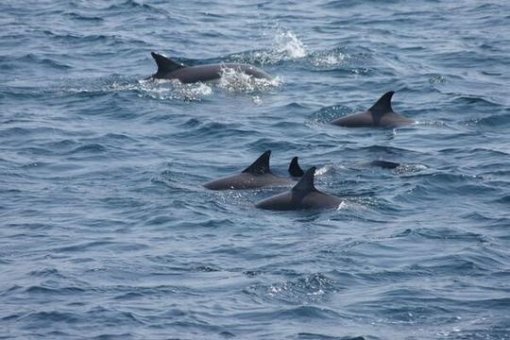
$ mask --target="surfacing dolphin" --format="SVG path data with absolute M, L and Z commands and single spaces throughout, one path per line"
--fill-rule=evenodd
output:
M 357 113 L 336 119 L 331 122 L 332 124 L 347 127 L 381 127 L 392 128 L 400 126 L 413 124 L 414 121 L 406 118 L 394 112 L 391 105 L 391 99 L 395 91 L 391 91 L 386 93 L 370 108 L 365 112 Z
M 389 161 L 381 160 L 375 160 L 369 163 L 369 164 L 373 166 L 377 166 L 382 168 L 385 169 L 394 169 L 400 166 L 400 163 L 393 162 Z
M 240 173 L 214 180 L 204 184 L 205 188 L 213 190 L 227 190 L 250 189 L 272 186 L 282 186 L 294 184 L 294 180 L 290 178 L 280 177 L 273 174 L 270 169 L 269 163 L 271 151 L 269 150 L 262 154 L 259 158 L 248 167 Z M 289 166 L 289 173 L 294 177 L 300 177 L 303 173 L 297 161 L 297 157 L 294 157 Z
M 155 61 L 158 67 L 158 69 L 156 73 L 152 75 L 152 79 L 177 79 L 183 83 L 188 83 L 201 82 L 219 79 L 225 69 L 233 69 L 237 71 L 242 72 L 255 78 L 272 79 L 271 76 L 262 70 L 254 66 L 247 64 L 230 63 L 198 65 L 196 66 L 188 66 L 151 51 L 151 54 Z
M 317 190 L 314 185 L 314 176 L 316 167 L 310 167 L 296 185 L 289 191 L 271 197 L 261 201 L 256 204 L 257 208 L 272 210 L 292 210 L 315 209 L 333 209 L 338 208 L 342 201 L 340 198 L 323 193 Z

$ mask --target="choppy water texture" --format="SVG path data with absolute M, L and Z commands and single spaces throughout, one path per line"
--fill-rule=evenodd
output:
M 506 1 L 314 1 L 28 1 L 0 1 L 0 338 L 55 339 L 225 339 L 510 339 L 510 97 L 510 4 Z M 346 199 L 339 210 L 322 212 L 270 212 L 253 209 L 254 202 L 284 189 L 213 193 L 200 186 L 206 181 L 241 170 L 267 149 L 273 150 L 272 163 L 275 172 L 284 175 L 290 158 L 299 155 L 303 167 L 318 166 L 318 188 Z M 163 52 L 184 63 L 243 62 L 255 64 L 276 77 L 274 82 L 256 82 L 230 71 L 217 84 L 185 84 L 143 81 L 156 70 L 149 51 Z M 394 130 L 341 128 L 327 124 L 330 120 L 369 107 L 381 94 L 395 89 L 394 109 L 419 122 L 413 126 Z M 403 163 L 393 170 L 370 167 L 367 162 L 379 159 Z

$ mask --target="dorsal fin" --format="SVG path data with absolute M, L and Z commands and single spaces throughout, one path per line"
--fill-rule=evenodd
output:
M 186 66 L 182 64 L 174 61 L 160 54 L 154 53 L 156 52 L 151 52 L 151 54 L 155 61 L 158 67 L 158 69 L 155 75 L 157 78 L 157 76 L 166 74 L 185 67 Z
M 317 191 L 314 185 L 314 178 L 316 167 L 311 167 L 305 172 L 303 176 L 296 185 L 292 188 L 292 192 L 294 193 L 305 194 L 313 191 Z
M 374 117 L 381 117 L 385 114 L 393 111 L 391 104 L 391 99 L 394 93 L 394 91 L 389 91 L 379 98 L 379 99 L 372 107 L 367 110 L 370 111 Z
M 298 157 L 294 157 L 291 161 L 289 165 L 288 171 L 292 177 L 302 177 L 304 173 L 304 171 L 303 171 L 298 163 Z
M 248 167 L 244 170 L 241 172 L 246 173 L 248 173 L 258 175 L 267 174 L 265 173 L 270 173 L 269 160 L 270 160 L 271 150 L 269 150 L 265 152 L 256 160 Z

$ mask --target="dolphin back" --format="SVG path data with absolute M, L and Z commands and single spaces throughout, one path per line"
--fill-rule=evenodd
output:
M 222 75 L 225 69 L 232 69 L 238 72 L 241 72 L 257 79 L 272 79 L 272 77 L 264 71 L 252 65 L 247 64 L 227 63 L 190 66 L 185 65 L 155 52 L 150 52 L 155 61 L 158 68 L 156 73 L 152 75 L 152 78 L 159 79 L 177 79 L 183 83 L 191 83 L 203 81 L 209 81 L 219 79 Z
M 259 202 L 255 205 L 257 208 L 271 210 L 293 210 L 316 209 L 328 209 L 337 208 L 342 201 L 340 198 L 323 193 L 317 190 L 314 185 L 314 175 L 316 168 L 312 167 L 306 171 L 300 180 L 291 190 L 268 198 Z
M 394 112 L 391 103 L 392 97 L 395 92 L 393 91 L 389 91 L 383 95 L 365 112 L 360 112 L 333 120 L 330 124 L 348 127 L 383 127 L 392 128 L 405 125 L 413 124 L 414 121 L 406 118 Z
M 205 188 L 213 190 L 233 190 L 252 189 L 270 186 L 288 185 L 294 183 L 290 178 L 279 177 L 272 174 L 270 168 L 270 160 L 271 150 L 267 150 L 261 155 L 251 164 L 240 173 L 214 180 L 204 184 Z

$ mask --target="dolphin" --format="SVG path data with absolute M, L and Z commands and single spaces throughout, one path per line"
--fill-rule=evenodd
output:
M 317 190 L 314 185 L 314 176 L 316 167 L 312 167 L 307 170 L 297 184 L 289 191 L 279 194 L 258 202 L 255 206 L 260 209 L 277 210 L 292 210 L 315 209 L 329 209 L 338 208 L 342 201 L 340 198 L 323 193 Z
M 380 167 L 384 169 L 394 169 L 400 166 L 400 164 L 395 162 L 388 161 L 382 160 L 375 160 L 369 163 L 369 164 L 373 166 L 377 166 Z
M 156 73 L 152 75 L 152 79 L 177 79 L 183 83 L 188 83 L 201 82 L 219 79 L 221 77 L 223 69 L 233 69 L 242 72 L 255 78 L 272 79 L 270 75 L 260 69 L 248 64 L 229 63 L 200 65 L 194 66 L 188 66 L 173 60 L 155 52 L 150 52 L 157 65 L 158 69 Z
M 413 124 L 414 121 L 406 118 L 394 112 L 391 105 L 391 99 L 395 91 L 389 91 L 382 96 L 374 105 L 364 112 L 357 113 L 336 119 L 331 122 L 332 124 L 347 127 L 381 127 L 392 128 L 400 126 Z
M 213 190 L 227 190 L 232 189 L 236 190 L 243 189 L 252 189 L 270 186 L 282 186 L 294 184 L 296 181 L 290 178 L 280 177 L 273 174 L 270 169 L 269 162 L 271 151 L 269 150 L 262 154 L 259 158 L 244 170 L 241 173 L 217 179 L 204 184 L 205 188 Z M 289 166 L 289 173 L 294 177 L 299 177 L 303 172 L 297 161 L 297 157 L 294 157 Z

